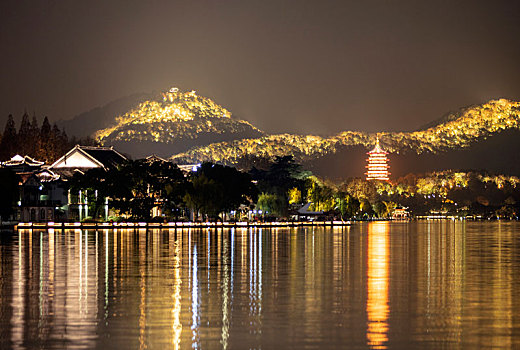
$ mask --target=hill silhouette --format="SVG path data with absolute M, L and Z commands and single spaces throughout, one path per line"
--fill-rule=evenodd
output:
M 411 172 L 418 173 L 446 169 L 477 170 L 481 169 L 512 174 L 520 174 L 520 102 L 501 99 L 462 108 L 455 112 L 451 112 L 415 131 L 369 133 L 354 131 L 345 131 L 329 137 L 287 134 L 268 135 L 246 121 L 231 117 L 231 112 L 210 99 L 197 95 L 194 91 L 186 92 L 173 88 L 161 94 L 137 94 L 116 100 L 102 107 L 81 114 L 70 120 L 59 123 L 71 134 L 79 136 L 93 135 L 101 143 L 112 146 L 136 158 L 156 154 L 182 164 L 209 161 L 232 165 L 250 157 L 270 157 L 292 155 L 296 160 L 320 175 L 333 178 L 358 177 L 363 176 L 367 151 L 373 147 L 377 136 L 382 146 L 390 153 L 392 177 L 399 177 Z
M 520 130 L 506 130 L 476 142 L 463 149 L 455 149 L 438 152 L 426 152 L 419 154 L 410 152 L 398 154 L 394 153 L 389 154 L 391 178 L 396 179 L 411 173 L 425 173 L 449 169 L 465 171 L 474 170 L 484 170 L 496 173 L 520 176 Z M 344 147 L 335 153 L 304 162 L 304 166 L 318 175 L 329 178 L 338 179 L 353 177 L 364 177 L 367 150 L 362 146 Z
M 73 135 L 77 137 L 84 137 L 91 136 L 99 130 L 107 127 L 114 123 L 117 116 L 126 112 L 140 103 L 150 98 L 152 98 L 153 94 L 139 93 L 117 99 L 108 103 L 103 106 L 94 108 L 93 109 L 78 115 L 69 120 L 62 120 L 56 123 L 66 130 L 69 135 Z
M 204 161 L 210 161 L 234 164 L 247 156 L 273 156 L 293 155 L 296 159 L 317 173 L 329 177 L 363 176 L 366 153 L 375 144 L 375 140 L 378 136 L 382 145 L 390 154 L 394 176 L 401 176 L 410 172 L 422 172 L 447 169 L 486 169 L 492 171 L 507 171 L 516 174 L 519 168 L 517 158 L 520 137 L 520 102 L 499 99 L 482 104 L 463 108 L 456 112 L 448 114 L 428 127 L 412 132 L 394 132 L 368 133 L 348 131 L 329 137 L 284 134 L 263 136 L 262 138 L 238 140 L 198 147 L 184 153 L 173 155 L 172 160 L 181 163 L 194 163 Z

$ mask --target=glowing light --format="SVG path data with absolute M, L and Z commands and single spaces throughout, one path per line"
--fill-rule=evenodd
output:
M 197 95 L 195 91 L 183 92 L 176 88 L 171 88 L 169 91 L 162 93 L 162 100 L 158 99 L 147 100 L 141 103 L 135 108 L 122 115 L 117 117 L 114 125 L 98 131 L 95 136 L 99 142 L 114 141 L 149 141 L 169 143 L 177 142 L 179 138 L 193 138 L 195 134 L 206 133 L 222 133 L 227 132 L 240 133 L 253 130 L 260 134 L 263 133 L 248 122 L 241 120 L 231 119 L 231 112 L 216 103 L 210 99 Z
M 412 149 L 418 154 L 426 152 L 436 153 L 443 150 L 465 148 L 478 139 L 506 129 L 520 129 L 520 102 L 510 101 L 502 99 L 490 101 L 484 104 L 466 109 L 462 113 L 450 116 L 449 120 L 428 129 L 412 132 L 399 132 L 379 133 L 385 137 L 385 147 L 388 152 L 397 153 L 404 149 Z M 177 154 L 171 158 L 174 162 L 189 164 L 205 161 L 234 163 L 247 155 L 268 155 L 272 157 L 292 154 L 297 162 L 303 162 L 318 156 L 334 153 L 343 147 L 360 145 L 366 147 L 372 145 L 373 135 L 361 132 L 346 131 L 329 137 L 323 137 L 312 135 L 302 135 L 282 134 L 265 136 L 258 138 L 247 139 L 216 143 L 201 147 L 194 148 L 184 153 Z
M 388 153 L 381 148 L 379 144 L 379 140 L 377 137 L 376 146 L 371 151 L 367 153 L 369 155 L 367 168 L 366 179 L 369 180 L 376 180 L 389 181 L 389 174 L 388 170 L 389 168 L 387 155 Z
M 180 272 L 180 243 L 177 239 L 174 244 L 174 254 L 175 254 L 173 259 L 174 263 L 173 270 L 174 283 L 173 290 L 173 306 L 172 310 L 173 322 L 172 326 L 173 338 L 173 343 L 174 349 L 179 349 L 180 347 L 182 328 L 182 324 L 180 319 L 181 311 L 181 284 L 182 282 Z
M 368 229 L 368 255 L 367 278 L 367 314 L 368 318 L 367 339 L 368 345 L 373 349 L 387 349 L 385 344 L 388 340 L 388 318 L 389 312 L 388 297 L 389 271 L 389 246 L 388 242 L 389 226 L 388 222 L 374 222 L 369 224 Z

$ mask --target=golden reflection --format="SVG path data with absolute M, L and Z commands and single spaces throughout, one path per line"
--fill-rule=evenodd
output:
M 23 229 L 18 232 L 18 254 L 14 257 L 13 266 L 17 266 L 18 273 L 13 273 L 14 278 L 13 281 L 13 314 L 11 323 L 13 326 L 11 340 L 13 347 L 21 348 L 24 340 L 25 326 L 24 328 L 25 309 L 26 303 L 25 292 L 27 264 L 26 248 L 27 246 L 25 239 L 31 230 L 27 230 Z
M 49 229 L 48 236 L 49 237 L 48 244 L 48 257 L 49 255 L 48 261 L 49 287 L 49 295 L 54 295 L 54 286 L 55 258 L 55 234 L 54 229 Z
M 180 347 L 182 328 L 182 324 L 180 320 L 181 310 L 181 284 L 182 282 L 180 273 L 181 267 L 180 263 L 181 261 L 180 255 L 181 253 L 180 247 L 180 243 L 179 239 L 175 239 L 173 246 L 173 279 L 174 277 L 173 286 L 173 295 L 172 318 L 173 318 L 172 327 L 173 339 L 172 344 L 174 349 L 179 349 Z M 175 235 L 175 232 L 170 231 L 170 242 Z
M 367 278 L 367 314 L 368 318 L 367 341 L 368 345 L 373 349 L 386 349 L 386 344 L 388 340 L 388 320 L 389 308 L 388 301 L 389 267 L 389 246 L 388 242 L 389 226 L 389 222 L 374 222 L 369 224 L 368 229 L 368 255 Z
M 228 258 L 228 243 L 227 236 L 222 235 L 222 239 L 224 240 L 223 245 L 223 269 L 222 294 L 222 318 L 221 339 L 220 343 L 221 343 L 223 350 L 228 348 L 230 321 L 229 308 L 230 304 L 229 297 L 229 286 L 230 280 Z M 231 233 L 231 237 L 233 237 L 233 233 Z
M 139 287 L 140 291 L 139 314 L 139 348 L 143 349 L 147 348 L 146 339 L 145 341 L 146 331 L 146 292 L 146 232 L 142 233 L 140 229 L 138 234 L 139 238 Z
M 192 303 L 191 307 L 192 317 L 192 322 L 191 326 L 192 334 L 192 348 L 197 350 L 200 346 L 200 338 L 199 333 L 200 329 L 200 298 L 199 293 L 198 267 L 198 263 L 197 244 L 195 244 L 193 248 L 193 252 L 192 273 L 191 277 L 192 279 L 191 291 Z
M 339 229 L 252 229 L 242 228 L 204 231 L 199 229 L 143 230 L 133 229 L 79 230 L 72 229 L 34 230 L 21 229 L 17 235 L 4 241 L 13 245 L 0 247 L 1 323 L 0 348 L 59 348 L 63 347 L 108 349 L 115 348 L 278 348 L 305 347 L 309 340 L 316 341 L 316 346 L 340 347 L 345 344 L 363 345 L 368 348 L 384 349 L 396 344 L 403 348 L 517 348 L 520 342 L 519 329 L 518 275 L 520 250 L 518 244 L 519 223 L 514 222 L 472 223 L 434 221 L 405 224 L 376 222 Z

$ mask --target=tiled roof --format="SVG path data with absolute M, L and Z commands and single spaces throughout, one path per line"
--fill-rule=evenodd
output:
M 105 168 L 113 168 L 126 161 L 128 159 L 112 148 L 102 147 L 92 147 L 80 146 L 81 151 L 82 150 L 91 156 L 104 165 Z

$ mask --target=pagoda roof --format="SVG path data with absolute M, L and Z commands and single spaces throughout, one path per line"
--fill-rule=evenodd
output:
M 157 162 L 161 162 L 165 163 L 169 162 L 169 161 L 163 158 L 156 155 L 157 154 L 153 154 L 145 158 L 146 161 L 150 163 Z
M 386 154 L 389 153 L 382 149 L 379 143 L 379 138 L 376 139 L 376 144 L 374 148 L 369 152 L 367 153 L 384 153 Z

